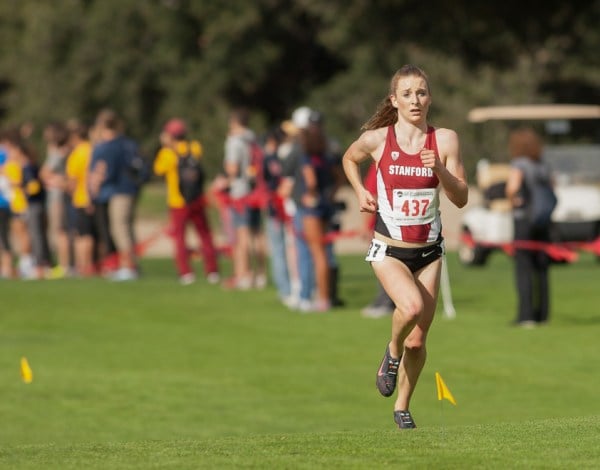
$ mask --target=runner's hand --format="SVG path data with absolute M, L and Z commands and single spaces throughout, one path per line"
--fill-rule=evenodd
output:
M 358 196 L 359 207 L 361 212 L 365 212 L 374 213 L 376 212 L 378 207 L 376 198 L 368 191 L 364 190 Z

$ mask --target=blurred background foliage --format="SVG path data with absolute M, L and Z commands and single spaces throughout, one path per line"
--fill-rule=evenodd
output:
M 100 108 L 112 107 L 126 119 L 128 133 L 140 141 L 150 158 L 156 150 L 158 133 L 165 120 L 175 115 L 185 118 L 205 145 L 207 159 L 213 172 L 221 166 L 228 111 L 234 106 L 248 106 L 252 112 L 252 125 L 259 134 L 289 116 L 295 107 L 306 104 L 324 112 L 328 130 L 345 147 L 360 134 L 360 127 L 387 93 L 390 76 L 405 63 L 416 63 L 428 72 L 434 100 L 430 122 L 459 131 L 465 162 L 470 171 L 481 154 L 476 126 L 467 122 L 467 111 L 475 106 L 542 103 L 600 103 L 600 0 L 578 3 L 559 0 L 483 2 L 434 0 L 280 0 L 143 0 L 3 0 L 0 4 L 0 126 L 32 122 L 38 139 L 44 123 L 76 117 L 91 121 Z M 490 152 L 504 153 L 502 123 L 488 136 Z

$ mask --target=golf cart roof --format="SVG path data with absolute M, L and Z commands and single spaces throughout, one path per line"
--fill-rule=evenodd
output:
M 468 114 L 468 121 L 476 123 L 491 120 L 548 120 L 571 119 L 596 119 L 600 118 L 600 106 L 596 105 L 560 104 L 541 104 L 537 105 L 519 105 L 499 106 L 483 107 L 473 108 Z

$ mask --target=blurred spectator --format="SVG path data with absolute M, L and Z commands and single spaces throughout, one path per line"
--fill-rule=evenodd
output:
M 52 265 L 51 255 L 47 233 L 47 224 L 46 193 L 39 176 L 39 168 L 35 153 L 24 142 L 20 142 L 21 150 L 23 177 L 23 188 L 27 201 L 26 221 L 31 241 L 35 272 L 34 270 L 33 276 L 37 279 L 42 279 L 49 270 Z
M 260 211 L 249 204 L 249 197 L 252 191 L 256 175 L 256 167 L 253 159 L 255 148 L 257 144 L 254 132 L 248 128 L 249 116 L 247 110 L 239 108 L 232 111 L 229 118 L 229 130 L 225 145 L 224 169 L 228 180 L 229 194 L 231 202 L 231 215 L 235 236 L 235 240 L 232 252 L 234 277 L 224 284 L 228 287 L 246 290 L 253 286 L 262 287 L 266 284 L 266 248 L 264 238 L 260 226 Z
M 549 316 L 549 288 L 548 271 L 550 260 L 546 252 L 535 243 L 546 243 L 550 241 L 550 217 L 539 225 L 530 217 L 535 187 L 540 185 L 551 189 L 552 184 L 550 167 L 542 158 L 542 150 L 543 144 L 540 136 L 532 128 L 519 128 L 511 132 L 508 146 L 511 159 L 511 169 L 506 186 L 506 195 L 513 207 L 514 239 L 516 244 L 514 257 L 515 265 L 515 274 L 518 296 L 518 311 L 515 325 L 529 327 L 546 323 Z
M 395 307 L 394 303 L 387 293 L 377 278 L 378 287 L 378 291 L 374 299 L 366 306 L 361 310 L 361 314 L 366 317 L 373 318 L 378 318 L 393 314 Z M 365 187 L 375 198 L 377 194 L 377 163 L 371 163 L 363 181 Z M 364 238 L 370 242 L 372 241 L 376 218 L 374 213 L 365 212 Z
M 104 233 L 103 241 L 106 246 L 110 245 L 110 237 L 114 242 L 118 255 L 118 269 L 108 277 L 115 281 L 130 281 L 138 278 L 138 273 L 135 249 L 134 216 L 137 197 L 140 188 L 131 176 L 129 165 L 133 156 L 138 153 L 137 144 L 131 139 L 123 135 L 123 125 L 119 117 L 113 110 L 106 109 L 99 112 L 96 118 L 95 125 L 98 140 L 98 144 L 94 146 L 90 170 L 90 189 L 95 201 L 98 205 L 108 207 L 108 234 Z M 106 223 L 101 216 L 100 220 L 101 226 Z
M 13 277 L 13 259 L 10 230 L 12 213 L 10 209 L 10 185 L 4 170 L 7 159 L 7 150 L 4 144 L 0 144 L 0 278 L 6 279 Z
M 287 306 L 293 309 L 298 303 L 297 297 L 292 290 L 292 286 L 288 253 L 288 239 L 290 234 L 288 230 L 288 217 L 286 213 L 284 198 L 280 192 L 283 179 L 283 161 L 288 155 L 290 147 L 285 145 L 286 134 L 280 126 L 268 133 L 265 143 L 265 156 L 263 164 L 263 174 L 269 196 L 266 212 L 266 230 L 270 251 L 271 277 L 277 289 L 279 299 Z
M 101 142 L 101 133 L 98 126 L 94 124 L 89 128 L 89 137 L 92 148 L 92 153 L 88 167 L 88 193 L 91 200 L 93 220 L 93 229 L 96 237 L 94 251 L 94 259 L 97 265 L 96 268 L 98 272 L 106 276 L 110 276 L 118 269 L 119 263 L 117 251 L 110 229 L 109 210 L 109 198 L 107 194 L 100 195 L 99 192 L 101 181 L 101 176 L 100 172 L 92 173 L 92 169 L 94 154 L 94 150 Z
M 71 196 L 71 202 L 74 209 L 74 245 L 75 267 L 79 276 L 89 276 L 95 273 L 94 260 L 95 234 L 94 226 L 93 209 L 88 187 L 88 176 L 92 150 L 92 146 L 88 137 L 88 127 L 76 120 L 70 120 L 67 124 L 69 135 L 69 144 L 72 149 L 67 159 L 66 171 L 68 192 Z
M 66 158 L 70 150 L 68 146 L 68 133 L 64 125 L 58 122 L 53 122 L 46 126 L 43 133 L 43 138 L 46 144 L 46 157 L 40 172 L 41 179 L 46 190 L 48 218 L 49 240 L 56 257 L 56 265 L 50 276 L 54 278 L 61 278 L 69 274 L 71 263 L 71 252 L 69 228 L 70 196 L 66 191 Z
M 292 196 L 296 210 L 294 218 L 299 273 L 301 283 L 299 309 L 303 311 L 328 311 L 333 304 L 338 302 L 337 295 L 337 264 L 333 250 L 333 242 L 326 237 L 331 227 L 331 221 L 335 210 L 333 197 L 337 187 L 337 178 L 334 169 L 336 162 L 330 151 L 329 142 L 323 127 L 323 116 L 318 112 L 303 107 L 297 109 L 292 116 L 292 123 L 300 129 L 300 144 L 294 155 L 286 165 L 285 176 L 293 178 Z
M 4 174 L 8 182 L 9 189 L 8 189 L 10 208 L 12 214 L 10 231 L 12 239 L 18 241 L 18 273 L 21 278 L 30 279 L 35 277 L 35 265 L 31 249 L 31 239 L 28 228 L 26 219 L 27 213 L 27 198 L 24 189 L 23 167 L 27 159 L 25 152 L 27 151 L 23 143 L 21 138 L 17 132 L 8 132 L 3 135 L 0 143 L 6 148 L 7 154 L 7 160 L 4 166 Z
M 175 263 L 178 271 L 180 283 L 186 285 L 193 283 L 196 279 L 191 263 L 191 251 L 186 247 L 185 234 L 187 224 L 191 222 L 196 229 L 203 257 L 205 274 L 208 281 L 213 284 L 219 281 L 219 274 L 216 251 L 208 218 L 206 212 L 206 199 L 204 193 L 205 172 L 202 163 L 202 145 L 196 140 L 188 140 L 187 136 L 188 132 L 186 123 L 180 119 L 174 118 L 166 123 L 160 135 L 161 147 L 154 162 L 154 173 L 165 178 L 167 189 L 167 201 L 170 217 L 170 226 L 175 245 Z

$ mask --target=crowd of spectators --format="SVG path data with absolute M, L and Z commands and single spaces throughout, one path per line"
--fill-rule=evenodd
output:
M 323 312 L 343 304 L 337 290 L 339 270 L 331 234 L 335 227 L 337 207 L 334 197 L 344 177 L 340 165 L 340 147 L 326 134 L 323 114 L 307 107 L 300 107 L 286 120 L 276 125 L 263 136 L 257 136 L 248 126 L 250 116 L 245 109 L 233 109 L 230 114 L 228 135 L 224 137 L 223 170 L 209 183 L 203 165 L 201 140 L 191 139 L 185 120 L 174 118 L 166 122 L 158 139 L 160 151 L 143 161 L 135 141 L 126 135 L 123 123 L 114 110 L 101 110 L 90 127 L 76 120 L 49 123 L 43 130 L 44 150 L 35 150 L 28 127 L 4 130 L 0 135 L 0 277 L 5 278 L 38 279 L 102 276 L 114 281 L 134 281 L 140 276 L 135 231 L 135 210 L 141 187 L 152 175 L 164 179 L 170 234 L 173 240 L 173 259 L 181 285 L 192 285 L 196 280 L 190 249 L 185 237 L 187 223 L 196 228 L 205 277 L 209 283 L 236 290 L 261 289 L 272 281 L 282 304 L 302 312 Z M 227 250 L 216 250 L 208 208 L 219 211 L 220 230 L 226 237 Z M 222 278 L 218 258 L 225 253 L 231 256 L 232 277 Z
M 135 253 L 134 212 L 143 177 L 132 170 L 133 162 L 140 156 L 136 142 L 125 135 L 122 121 L 114 111 L 106 109 L 99 112 L 92 126 L 88 127 L 76 120 L 49 123 L 43 130 L 44 148 L 42 152 L 35 149 L 27 127 L 4 130 L 0 135 L 0 236 L 1 277 L 6 278 L 37 279 L 54 279 L 72 276 L 86 277 L 100 274 L 116 281 L 136 280 L 140 273 Z

